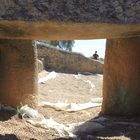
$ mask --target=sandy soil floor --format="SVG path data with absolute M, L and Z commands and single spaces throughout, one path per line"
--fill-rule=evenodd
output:
M 68 74 L 58 73 L 56 78 L 48 81 L 44 84 L 39 84 L 39 101 L 45 101 L 52 102 L 63 101 L 67 100 L 69 102 L 79 103 L 83 103 L 88 102 L 91 98 L 98 97 L 102 97 L 102 87 L 103 75 L 84 75 L 76 77 L 72 74 Z M 4 111 L 0 111 L 0 140 L 57 140 L 68 140 L 71 138 L 60 138 L 58 134 L 53 130 L 51 130 L 35 127 L 28 123 L 18 117 L 14 111 L 6 111 L 2 110 Z M 138 126 L 127 124 L 124 125 L 115 123 L 113 122 L 118 122 L 122 121 L 129 122 L 137 122 L 139 125 L 140 119 L 136 117 L 134 118 L 111 117 L 105 116 L 108 119 L 105 123 L 105 130 L 98 132 L 94 132 L 91 134 L 81 134 L 81 140 L 140 140 L 140 126 Z M 70 113 L 63 111 L 56 111 L 52 108 L 48 108 L 38 107 L 37 109 L 46 117 L 51 117 L 56 121 L 64 124 L 77 123 L 82 121 L 93 120 L 100 115 L 101 107 L 90 108 L 90 109 Z M 39 77 L 43 77 L 49 73 L 45 72 L 40 73 Z M 94 86 L 91 89 L 91 82 Z

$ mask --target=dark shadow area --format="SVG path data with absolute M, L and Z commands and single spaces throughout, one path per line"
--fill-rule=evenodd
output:
M 3 135 L 0 135 L 0 140 L 21 140 L 19 139 L 18 139 L 16 135 L 12 134 L 7 134 Z
M 126 138 L 126 139 L 128 138 L 132 140 L 139 140 L 140 138 L 140 118 L 138 117 L 118 117 L 102 116 L 100 115 L 96 117 L 90 120 L 89 120 L 80 126 L 81 129 L 79 129 L 76 133 L 77 138 L 79 138 L 81 140 L 105 140 L 103 139 L 111 140 L 115 140 L 120 139 L 122 140 Z M 104 128 L 100 130 L 92 130 L 92 128 L 89 124 L 89 128 L 87 128 L 87 123 L 89 123 L 90 121 L 94 126 L 94 122 L 96 122 L 104 126 Z M 53 139 L 56 140 L 71 140 L 71 138 L 56 138 L 58 139 Z M 101 118 L 103 118 L 101 117 L 106 118 L 103 122 Z M 84 130 L 83 133 L 81 130 Z M 83 129 L 84 128 L 86 128 L 87 129 Z
M 1 109 L 0 112 L 0 121 L 5 121 L 9 120 L 12 116 L 16 115 L 16 110 L 7 110 Z

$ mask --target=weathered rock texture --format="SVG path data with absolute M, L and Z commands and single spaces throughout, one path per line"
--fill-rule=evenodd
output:
M 101 22 L 118 23 L 139 23 L 140 21 L 140 1 L 136 0 L 112 0 L 81 0 L 52 0 L 1 0 L 0 11 L 0 15 L 1 19 L 6 20 L 22 20 L 31 21 L 50 20 L 65 21 L 86 22 L 98 22 L 103 23 Z
M 103 64 L 102 64 L 98 61 L 93 60 L 85 57 L 81 54 L 77 53 L 73 53 L 65 51 L 55 48 L 54 48 L 42 43 L 38 43 L 40 44 L 37 44 L 38 48 L 38 57 L 41 58 L 39 59 L 44 58 L 45 64 L 45 68 L 48 70 L 53 70 L 63 72 L 75 73 L 76 72 L 90 72 L 99 73 L 103 73 Z
M 126 37 L 140 35 L 140 2 L 139 0 L 79 0 L 22 0 L 1 0 L 0 9 L 0 38 L 19 38 L 46 39 L 44 38 L 51 39 L 82 39 L 101 38 L 105 38 Z
M 34 94 L 35 96 L 37 92 L 37 77 L 36 54 L 36 50 L 32 45 L 31 41 L 25 40 L 8 40 L 4 39 L 6 40 L 0 40 L 0 88 L 0 103 L 2 103 L 14 106 L 18 105 L 21 103 L 25 104 L 26 103 L 33 105 L 35 102 Z
M 139 114 L 140 116 L 140 63 L 139 59 L 140 55 L 140 37 L 136 37 L 138 38 L 118 39 L 108 40 L 107 42 L 106 57 L 104 68 L 104 76 L 103 97 L 103 105 L 102 109 L 103 113 L 111 115 L 134 115 Z

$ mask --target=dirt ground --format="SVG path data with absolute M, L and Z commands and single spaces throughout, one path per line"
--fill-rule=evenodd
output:
M 39 101 L 46 101 L 51 102 L 64 101 L 76 103 L 84 103 L 89 101 L 95 97 L 102 97 L 102 90 L 103 76 L 98 74 L 88 75 L 84 75 L 76 76 L 72 74 L 57 73 L 57 78 L 46 81 L 44 84 L 39 84 Z M 70 140 L 70 138 L 60 138 L 58 134 L 53 130 L 36 127 L 19 118 L 15 111 L 10 111 L 0 110 L 0 140 L 57 140 Z M 98 132 L 94 132 L 90 134 L 82 134 L 79 136 L 79 140 L 140 140 L 140 123 L 139 125 L 140 119 L 137 117 L 133 118 L 125 117 L 127 118 L 121 117 L 115 117 L 103 116 L 107 118 L 106 122 L 104 123 L 105 127 L 104 130 Z M 101 107 L 90 108 L 90 109 L 70 113 L 63 111 L 56 111 L 52 108 L 48 108 L 38 107 L 38 111 L 46 117 L 52 118 L 57 122 L 65 124 L 76 123 L 89 120 L 91 121 L 100 116 Z M 138 125 L 126 123 L 122 125 L 116 122 L 137 122 Z M 39 77 L 44 77 L 49 73 L 45 71 L 39 74 Z M 90 83 L 92 83 L 92 89 Z

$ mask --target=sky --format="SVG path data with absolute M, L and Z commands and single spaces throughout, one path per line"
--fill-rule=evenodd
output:
M 75 40 L 75 43 L 73 48 L 73 52 L 79 52 L 86 56 L 87 57 L 91 57 L 94 53 L 96 50 L 97 52 L 99 56 L 99 57 L 104 58 L 105 54 L 105 49 L 106 39 L 96 39 L 94 40 Z

